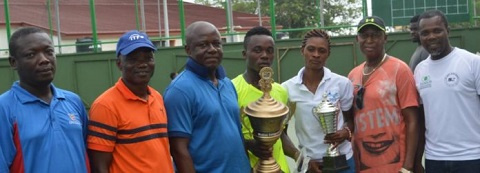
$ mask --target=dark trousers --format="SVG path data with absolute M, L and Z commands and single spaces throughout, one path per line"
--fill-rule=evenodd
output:
M 426 173 L 480 173 L 480 159 L 474 160 L 457 161 L 431 160 L 426 159 L 425 162 Z

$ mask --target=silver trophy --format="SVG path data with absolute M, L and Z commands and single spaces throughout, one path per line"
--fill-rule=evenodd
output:
M 319 122 L 322 129 L 325 135 L 335 133 L 337 130 L 337 117 L 339 110 L 333 103 L 329 102 L 327 98 L 327 94 L 323 94 L 323 99 L 318 105 L 314 107 L 312 111 L 314 116 Z M 344 154 L 340 154 L 337 148 L 333 148 L 334 144 L 330 143 L 325 156 L 323 158 L 323 167 L 322 171 L 325 173 L 333 173 L 348 169 L 349 167 L 346 161 L 346 157 Z

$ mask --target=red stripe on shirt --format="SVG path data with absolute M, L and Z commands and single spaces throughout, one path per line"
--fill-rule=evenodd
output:
M 14 138 L 13 136 L 14 143 L 16 150 L 16 154 L 12 164 L 10 168 L 10 173 L 24 173 L 25 171 L 24 163 L 21 145 L 20 142 L 18 127 L 17 123 L 15 121 L 14 126 Z

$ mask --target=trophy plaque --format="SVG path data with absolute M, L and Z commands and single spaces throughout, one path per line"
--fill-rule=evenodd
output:
M 273 70 L 269 67 L 265 67 L 260 70 L 260 76 L 261 78 L 259 82 L 260 87 L 264 95 L 256 101 L 249 104 L 244 110 L 250 121 L 253 131 L 253 135 L 255 140 L 270 148 L 273 146 L 282 133 L 285 120 L 289 112 L 289 108 L 283 104 L 277 101 L 270 96 L 270 92 L 272 88 L 273 78 Z M 278 164 L 272 156 L 265 160 L 261 159 L 260 158 L 254 168 L 254 173 L 280 173 L 282 172 Z
M 332 104 L 332 103 L 328 101 L 326 94 L 323 94 L 323 100 L 318 105 L 314 107 L 312 111 L 314 116 L 318 120 L 323 131 L 325 135 L 335 133 L 337 130 L 337 117 L 339 109 Z M 348 169 L 349 167 L 346 160 L 346 156 L 344 154 L 340 154 L 337 148 L 332 149 L 334 145 L 329 143 L 326 154 L 323 158 L 323 167 L 322 172 L 327 173 L 335 173 L 344 170 Z

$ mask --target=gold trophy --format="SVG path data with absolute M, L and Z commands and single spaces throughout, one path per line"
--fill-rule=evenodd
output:
M 319 122 L 323 130 L 325 135 L 335 133 L 337 130 L 337 116 L 340 110 L 330 102 L 329 102 L 327 98 L 327 94 L 324 94 L 321 103 L 314 107 L 312 111 L 314 116 Z M 346 156 L 344 154 L 340 154 L 337 148 L 332 149 L 334 145 L 329 143 L 326 154 L 323 158 L 323 167 L 322 172 L 327 173 L 335 173 L 344 170 L 348 169 L 349 167 L 346 160 Z
M 270 92 L 272 88 L 273 78 L 273 70 L 269 67 L 265 67 L 260 70 L 260 75 L 261 79 L 259 82 L 260 87 L 263 92 L 263 96 L 256 101 L 249 104 L 244 110 L 250 121 L 253 131 L 253 135 L 255 140 L 270 148 L 272 147 L 277 140 L 281 135 L 283 131 L 284 122 L 289 112 L 289 108 L 283 104 L 275 100 L 270 96 Z M 268 159 L 264 160 L 260 159 L 255 166 L 253 171 L 256 173 L 280 173 L 282 172 L 279 166 L 271 155 Z

